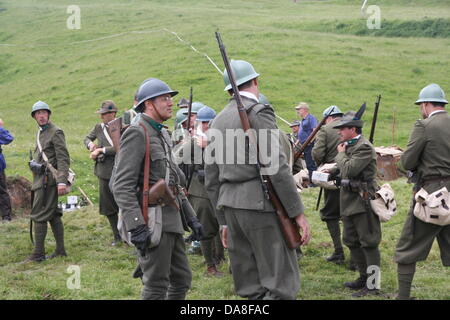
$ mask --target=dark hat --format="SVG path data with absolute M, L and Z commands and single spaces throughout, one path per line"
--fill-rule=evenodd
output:
M 366 103 L 364 103 L 357 112 L 351 111 L 348 112 L 338 121 L 336 123 L 333 127 L 334 128 L 355 127 L 362 128 L 364 123 L 361 119 L 362 116 L 366 108 Z
M 181 98 L 178 104 L 176 105 L 180 108 L 185 108 L 189 106 L 189 100 L 188 100 L 185 98 Z
M 115 105 L 113 101 L 111 100 L 107 100 L 103 102 L 102 103 L 100 109 L 96 111 L 96 113 L 103 114 L 111 112 L 117 112 L 118 110 Z
M 295 120 L 291 122 L 290 127 L 299 126 L 300 125 L 300 121 L 299 120 Z

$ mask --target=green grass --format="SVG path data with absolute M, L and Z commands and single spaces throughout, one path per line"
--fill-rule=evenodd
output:
M 24 218 L 15 219 L 12 223 L 0 225 L 0 299 L 135 299 L 139 297 L 142 285 L 139 280 L 132 279 L 131 274 L 136 264 L 136 259 L 133 249 L 124 245 L 117 247 L 110 247 L 111 233 L 105 217 L 101 217 L 97 212 L 98 207 L 64 213 L 65 237 L 68 257 L 37 263 L 21 264 L 32 250 L 28 234 L 28 220 Z M 357 274 L 343 267 L 328 263 L 324 260 L 332 252 L 332 245 L 325 225 L 314 210 L 318 189 L 304 191 L 302 195 L 313 234 L 311 243 L 303 248 L 304 256 L 299 263 L 301 275 L 301 288 L 298 298 L 306 300 L 319 299 L 351 299 L 351 292 L 342 288 L 342 283 L 356 278 Z M 399 212 L 392 220 L 382 225 L 383 237 L 380 247 L 381 255 L 381 288 L 384 295 L 372 299 L 387 299 L 397 291 L 396 265 L 393 261 L 394 249 L 405 219 L 410 192 L 404 187 L 405 179 L 391 183 L 395 191 L 399 205 Z M 418 264 L 413 286 L 413 295 L 420 299 L 450 299 L 450 284 L 446 280 L 450 275 L 450 270 L 441 265 L 438 247 L 435 243 L 427 260 Z M 192 289 L 188 293 L 187 299 L 223 300 L 228 299 L 241 299 L 234 294 L 232 276 L 227 272 L 228 264 L 222 265 L 219 269 L 227 274 L 221 279 L 206 277 L 204 273 L 206 268 L 201 257 L 196 255 L 189 255 L 190 264 L 193 271 Z M 66 285 L 71 274 L 66 271 L 72 265 L 79 266 L 81 271 L 81 288 L 77 290 L 69 290 Z M 46 242 L 47 253 L 53 252 L 55 246 L 53 236 L 49 230 Z M 348 264 L 349 251 L 345 249 Z
M 94 112 L 103 100 L 113 99 L 122 113 L 130 107 L 134 93 L 141 82 L 148 77 L 159 77 L 181 93 L 176 98 L 188 97 L 190 85 L 194 87 L 194 98 L 219 111 L 227 102 L 221 76 L 205 57 L 196 53 L 163 28 L 174 31 L 200 51 L 208 54 L 222 70 L 223 66 L 213 32 L 219 29 L 230 57 L 250 61 L 260 75 L 260 89 L 272 103 L 278 114 L 290 121 L 297 118 L 293 108 L 300 101 L 309 101 L 313 113 L 318 117 L 327 106 L 335 104 L 345 111 L 355 109 L 367 100 L 364 134 L 368 135 L 376 96 L 382 94 L 375 144 L 405 147 L 414 121 L 421 116 L 413 104 L 421 88 L 432 82 L 440 84 L 449 95 L 448 62 L 450 39 L 434 37 L 413 30 L 413 37 L 398 37 L 411 27 L 426 30 L 419 22 L 434 21 L 433 30 L 445 35 L 450 17 L 449 2 L 442 0 L 368 1 L 381 7 L 382 26 L 390 26 L 395 37 L 367 36 L 358 31 L 365 22 L 360 13 L 361 2 L 352 0 L 318 1 L 277 1 L 263 0 L 218 2 L 211 0 L 190 1 L 184 0 L 116 0 L 76 1 L 81 9 L 81 30 L 68 30 L 66 26 L 68 1 L 44 0 L 1 0 L 0 5 L 0 115 L 16 140 L 3 148 L 8 164 L 7 174 L 32 178 L 27 166 L 28 149 L 35 147 L 36 123 L 30 116 L 31 106 L 38 100 L 46 101 L 52 109 L 52 120 L 65 131 L 73 168 L 77 174 L 77 183 L 96 204 L 98 199 L 97 179 L 93 174 L 93 164 L 81 141 L 99 119 Z M 65 216 L 69 257 L 37 265 L 18 265 L 32 249 L 27 239 L 27 220 L 18 219 L 12 224 L 0 227 L 1 256 L 0 261 L 0 298 L 54 298 L 113 299 L 134 298 L 139 295 L 140 283 L 130 278 L 135 258 L 130 248 L 108 248 L 110 234 L 105 221 L 97 216 L 96 210 L 83 210 Z M 330 252 L 325 243 L 329 243 L 325 226 L 312 211 L 315 193 L 304 195 L 315 236 L 302 262 L 302 299 L 349 298 L 348 293 L 342 294 L 340 283 L 355 275 L 343 269 L 322 262 Z M 401 213 L 385 226 L 382 247 L 384 286 L 388 292 L 395 290 L 395 267 L 392 256 L 409 204 L 410 187 L 401 181 L 395 183 Z M 420 264 L 414 283 L 417 296 L 423 298 L 448 299 L 448 272 L 440 264 L 435 248 L 426 263 Z M 195 282 L 188 298 L 234 298 L 231 279 L 204 279 L 201 258 L 191 256 Z M 66 269 L 71 264 L 82 265 L 82 291 L 68 291 L 65 287 Z M 332 28 L 340 23 L 348 26 L 350 32 L 340 33 Z M 280 127 L 288 132 L 288 127 L 280 121 Z M 130 31 L 148 31 L 144 33 L 130 33 Z

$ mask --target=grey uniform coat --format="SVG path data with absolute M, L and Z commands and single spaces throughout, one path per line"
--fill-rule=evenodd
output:
M 207 159 L 205 183 L 206 188 L 213 204 L 216 207 L 219 223 L 228 226 L 228 249 L 231 262 L 231 267 L 236 291 L 240 296 L 252 299 L 295 299 L 299 288 L 299 272 L 294 250 L 288 248 L 279 228 L 273 205 L 265 198 L 256 166 L 250 163 L 238 165 L 236 161 L 229 163 L 221 163 L 232 152 L 249 155 L 249 148 L 238 148 L 229 143 L 224 143 L 217 147 L 216 153 L 210 151 L 215 145 L 210 143 L 206 150 L 212 154 L 213 161 Z M 285 155 L 279 145 L 279 137 L 273 139 L 279 166 L 277 172 L 270 176 L 273 185 L 288 215 L 293 218 L 302 213 L 304 209 L 301 199 L 297 192 L 294 180 Z M 271 106 L 258 103 L 252 99 L 242 96 L 251 126 L 257 134 L 267 129 L 277 129 L 274 112 Z M 227 106 L 214 119 L 208 134 L 216 134 L 221 133 L 224 137 L 228 128 L 233 132 L 237 129 L 242 129 L 235 101 L 233 97 Z M 224 156 L 220 159 L 221 150 Z
M 64 132 L 59 128 L 50 122 L 43 129 L 39 128 L 40 132 L 39 140 L 43 151 L 46 155 L 50 164 L 57 170 L 57 177 L 54 177 L 50 170 L 47 170 L 46 174 L 37 174 L 33 172 L 33 176 L 32 191 L 34 191 L 34 196 L 33 207 L 30 214 L 30 218 L 36 222 L 43 222 L 50 221 L 56 215 L 62 215 L 62 210 L 58 208 L 58 201 L 57 184 L 61 183 L 68 184 L 67 180 L 70 163 L 70 157 L 66 145 Z M 34 151 L 33 159 L 39 163 L 46 165 L 41 153 L 37 145 Z
M 321 128 L 317 134 L 314 146 L 312 150 L 312 156 L 317 166 L 327 163 L 333 163 L 337 153 L 337 146 L 341 143 L 338 129 L 332 128 L 335 124 L 336 118 L 335 120 L 321 127 Z M 324 196 L 325 206 L 320 211 L 322 221 L 332 220 L 336 220 L 340 218 L 340 189 L 335 190 L 325 189 L 324 192 Z
M 416 122 L 410 137 L 407 148 L 401 157 L 401 162 L 404 168 L 408 170 L 415 171 L 422 179 L 420 183 L 428 193 L 431 193 L 445 187 L 450 191 L 450 115 L 446 111 L 433 114 L 431 117 Z M 411 206 L 400 238 L 397 245 L 395 256 L 395 262 L 403 264 L 409 264 L 424 260 L 427 258 L 435 238 L 437 239 L 440 249 L 442 262 L 446 266 L 450 266 L 450 225 L 445 226 L 441 226 L 424 222 L 416 218 L 413 214 L 413 203 Z
M 140 123 L 146 127 L 150 141 L 150 184 L 153 184 L 161 178 L 166 179 L 166 168 L 169 168 L 169 186 L 174 186 L 183 182 L 184 176 L 173 161 L 171 154 L 171 141 L 166 129 L 144 113 L 138 122 L 133 122 L 121 137 L 121 144 L 116 166 L 115 178 L 113 184 L 113 193 L 118 205 L 121 208 L 126 229 L 129 231 L 145 223 L 141 210 L 141 191 L 143 183 L 146 142 L 144 130 L 139 124 Z M 144 275 L 142 279 L 144 286 L 142 293 L 142 299 L 184 299 L 186 293 L 190 286 L 192 277 L 185 251 L 184 241 L 182 236 L 184 232 L 180 211 L 170 206 L 163 206 L 162 211 L 162 233 L 159 245 L 147 250 L 145 255 L 139 254 L 139 263 Z

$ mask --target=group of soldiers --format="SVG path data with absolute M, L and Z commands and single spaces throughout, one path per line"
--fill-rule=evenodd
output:
M 100 213 L 108 218 L 113 234 L 113 245 L 125 239 L 137 248 L 138 264 L 135 274 L 141 277 L 143 285 L 142 299 L 184 299 L 191 286 L 192 275 L 185 249 L 184 233 L 191 230 L 190 240 L 199 240 L 209 275 L 223 276 L 217 267 L 225 259 L 224 248 L 228 250 L 235 291 L 239 296 L 250 299 L 295 299 L 300 289 L 299 267 L 295 248 L 288 247 L 278 221 L 274 204 L 266 195 L 261 173 L 254 163 L 221 162 L 218 158 L 229 159 L 230 148 L 224 144 L 211 153 L 208 131 L 212 129 L 225 135 L 228 130 L 241 130 L 242 126 L 237 107 L 237 100 L 226 71 L 224 71 L 225 90 L 230 96 L 229 102 L 217 116 L 213 109 L 199 102 L 180 100 L 175 129 L 171 134 L 164 123 L 173 117 L 173 97 L 178 93 L 161 80 L 153 78 L 145 80 L 136 92 L 134 106 L 121 117 L 123 130 L 118 147 L 112 139 L 109 124 L 116 118 L 117 108 L 111 100 L 104 101 L 98 111 L 102 119 L 85 138 L 84 143 L 95 163 L 95 175 L 99 178 Z M 376 179 L 376 154 L 373 146 L 362 134 L 364 110 L 344 113 L 336 106 L 331 106 L 322 113 L 327 120 L 316 136 L 311 155 L 317 165 L 336 163 L 336 170 L 329 171 L 331 176 L 339 176 L 342 185 L 337 189 L 324 191 L 325 204 L 321 211 L 321 218 L 327 225 L 334 247 L 334 253 L 326 260 L 340 264 L 345 260 L 342 242 L 350 249 L 351 259 L 359 271 L 359 278 L 343 285 L 355 291 L 355 298 L 379 293 L 379 287 L 369 285 L 370 268 L 380 268 L 381 225 L 378 217 L 371 209 L 368 201 L 379 188 Z M 51 110 L 46 103 L 39 101 L 32 108 L 31 115 L 39 126 L 35 150 L 30 165 L 33 175 L 33 206 L 30 217 L 34 224 L 35 248 L 28 261 L 39 261 L 65 255 L 64 230 L 57 199 L 68 192 L 70 160 L 63 131 L 50 121 Z M 423 188 L 430 194 L 443 188 L 450 190 L 450 117 L 445 108 L 447 102 L 443 90 L 435 83 L 422 89 L 417 101 L 424 119 L 416 122 L 408 146 L 401 159 L 404 168 L 416 173 L 415 191 Z M 423 222 L 414 215 L 414 199 L 394 254 L 398 269 L 399 299 L 410 299 L 410 289 L 417 261 L 425 260 L 436 237 L 439 244 L 443 264 L 450 267 L 450 226 Z M 287 215 L 300 229 L 302 245 L 307 245 L 311 237 L 311 231 L 293 174 L 299 170 L 293 160 L 296 145 L 284 143 L 286 135 L 280 133 L 277 156 L 278 170 L 270 176 L 271 185 Z M 259 75 L 249 62 L 232 59 L 231 64 L 242 101 L 252 130 L 277 130 L 275 111 L 259 90 Z M 56 251 L 47 257 L 44 245 L 48 221 L 56 238 Z M 247 145 L 237 152 L 249 155 L 251 148 Z M 193 160 L 182 164 L 176 158 Z M 341 240 L 340 220 L 344 226 Z M 205 162 L 205 153 L 211 158 Z

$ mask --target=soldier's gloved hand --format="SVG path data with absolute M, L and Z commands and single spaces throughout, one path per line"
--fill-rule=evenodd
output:
M 203 227 L 196 217 L 192 217 L 188 222 L 188 226 L 191 228 L 192 232 L 192 240 L 194 240 L 198 241 L 202 240 L 204 235 L 203 231 Z
M 147 226 L 145 225 L 140 225 L 134 229 L 130 230 L 131 234 L 131 241 L 140 252 L 142 256 L 145 256 L 146 250 L 149 246 L 151 242 L 151 236 Z

